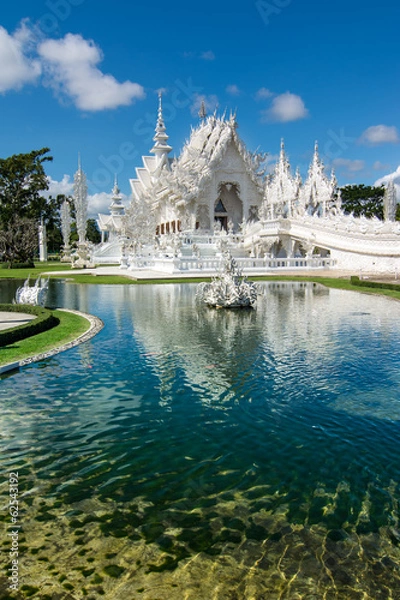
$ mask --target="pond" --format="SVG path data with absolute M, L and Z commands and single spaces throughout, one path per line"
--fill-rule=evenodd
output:
M 81 599 L 187 600 L 364 599 L 400 598 L 399 455 L 400 429 L 400 304 L 385 298 L 325 288 L 311 283 L 265 282 L 256 310 L 231 311 L 213 310 L 195 303 L 196 284 L 102 286 L 52 282 L 47 304 L 80 310 L 100 316 L 106 326 L 93 340 L 5 377 L 0 381 L 2 490 L 7 498 L 9 472 L 19 472 L 19 597 Z M 0 593 L 9 585 L 11 537 L 4 536 Z M 13 287 L 2 282 L 0 301 L 11 301 Z M 12 527 L 10 514 L 3 511 L 4 528 Z

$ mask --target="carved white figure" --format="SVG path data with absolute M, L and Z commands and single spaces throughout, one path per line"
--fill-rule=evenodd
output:
M 18 304 L 24 304 L 40 306 L 44 306 L 47 298 L 48 289 L 48 285 L 49 279 L 43 280 L 39 274 L 39 276 L 34 285 L 30 287 L 30 278 L 28 277 L 23 286 L 18 288 L 16 292 L 15 301 Z
M 197 295 L 198 299 L 211 307 L 224 308 L 251 308 L 255 306 L 258 292 L 256 284 L 247 280 L 243 275 L 234 259 L 227 251 L 224 256 L 224 260 L 223 267 L 220 274 L 213 279 L 211 283 L 202 283 L 198 285 Z

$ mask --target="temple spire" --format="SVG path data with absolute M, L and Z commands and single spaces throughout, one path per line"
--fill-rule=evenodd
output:
M 112 192 L 112 201 L 109 207 L 112 216 L 121 216 L 124 214 L 125 208 L 122 203 L 122 200 L 116 174 L 115 173 L 114 186 Z
M 167 143 L 169 138 L 166 132 L 166 129 L 163 117 L 162 106 L 162 94 L 163 93 L 159 92 L 159 98 L 158 115 L 157 122 L 155 130 L 155 135 L 153 139 L 155 143 L 151 150 L 156 156 L 157 165 L 158 167 L 163 161 L 167 167 L 167 169 L 169 165 L 167 155 L 172 151 L 172 147 Z
M 204 100 L 202 100 L 198 115 L 201 120 L 202 120 L 206 119 L 207 115 L 206 108 Z

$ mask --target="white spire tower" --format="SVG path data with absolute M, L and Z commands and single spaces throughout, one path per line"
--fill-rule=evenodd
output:
M 385 221 L 395 221 L 396 219 L 397 202 L 396 191 L 393 180 L 393 178 L 390 178 L 386 186 L 383 200 L 384 216 Z
M 151 151 L 156 157 L 156 161 L 157 169 L 163 168 L 164 164 L 168 170 L 169 168 L 168 154 L 172 151 L 172 147 L 167 143 L 169 138 L 166 132 L 166 128 L 164 122 L 162 110 L 162 94 L 160 91 L 159 96 L 159 102 L 158 115 L 157 122 L 155 130 L 155 135 L 153 139 L 155 143 Z
M 291 174 L 290 164 L 285 151 L 284 141 L 282 138 L 281 143 L 279 160 L 276 164 L 272 179 L 267 186 L 266 194 L 268 207 L 267 211 L 273 219 L 280 216 L 290 217 L 292 214 L 293 205 L 296 195 L 296 187 L 295 182 Z
M 119 187 L 118 186 L 117 175 L 115 175 L 114 186 L 112 192 L 112 201 L 109 207 L 112 216 L 123 216 L 125 209 L 123 205 Z
M 79 153 L 78 158 L 78 169 L 74 176 L 74 184 L 73 188 L 74 190 L 73 199 L 76 212 L 76 217 L 77 231 L 79 238 L 79 244 L 85 244 L 86 238 L 86 233 L 87 213 L 88 207 L 86 175 L 84 173 L 81 166 L 81 159 Z
M 302 203 L 307 214 L 325 217 L 329 211 L 333 201 L 331 183 L 326 176 L 323 163 L 319 155 L 317 142 L 315 142 L 314 155 L 308 172 L 308 176 L 301 191 Z

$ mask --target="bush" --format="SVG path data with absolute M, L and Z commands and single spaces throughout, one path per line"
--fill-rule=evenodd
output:
M 0 332 L 0 347 L 6 346 L 46 331 L 54 327 L 60 323 L 59 319 L 55 317 L 52 311 L 41 307 L 29 305 L 3 304 L 0 304 L 0 311 L 9 312 L 21 312 L 38 316 L 28 323 L 12 328 Z
M 383 282 L 377 282 L 366 280 L 360 280 L 358 276 L 351 276 L 350 281 L 352 285 L 360 287 L 366 287 L 380 289 L 387 289 L 396 291 L 400 291 L 400 284 L 394 284 Z
M 12 264 L 8 262 L 6 263 L 2 263 L 1 266 L 2 269 L 30 269 L 35 267 L 34 263 L 33 262 L 25 263 L 14 263 Z

